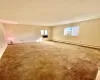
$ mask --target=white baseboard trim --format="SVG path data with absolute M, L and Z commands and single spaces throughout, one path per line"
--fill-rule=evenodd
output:
M 77 43 L 69 42 L 61 41 L 53 40 L 51 41 L 58 42 L 68 44 L 79 46 L 91 48 L 100 50 L 100 46 L 97 46 L 85 44 Z

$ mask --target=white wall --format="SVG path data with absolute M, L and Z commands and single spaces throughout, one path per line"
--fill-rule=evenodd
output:
M 3 27 L 3 26 L 0 22 L 0 59 L 7 46 L 7 41 L 6 43 L 5 35 Z
M 25 42 L 33 42 L 41 40 L 41 36 L 42 37 L 40 32 L 43 28 L 44 29 L 48 30 L 48 38 L 45 40 L 51 40 L 51 27 L 38 26 L 26 25 L 12 24 L 3 24 L 4 26 L 5 31 L 7 38 L 12 37 L 15 43 L 19 43 L 23 42 L 19 40 L 23 40 Z
M 96 19 L 94 20 L 90 20 L 76 23 L 64 25 L 58 26 L 52 28 L 53 32 L 52 30 L 53 33 L 52 34 L 52 40 L 62 42 L 71 43 L 81 45 L 95 47 L 99 47 L 100 49 L 100 19 Z M 77 24 L 80 28 L 79 32 L 79 36 L 75 37 L 71 36 L 64 36 L 64 28 L 71 26 L 74 26 L 72 25 L 77 26 Z

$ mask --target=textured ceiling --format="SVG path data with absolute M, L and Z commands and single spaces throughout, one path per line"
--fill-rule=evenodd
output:
M 55 25 L 66 24 L 68 23 L 80 21 L 90 19 L 99 18 L 100 16 L 100 0 L 0 0 L 0 21 L 4 23 L 25 24 L 36 25 Z

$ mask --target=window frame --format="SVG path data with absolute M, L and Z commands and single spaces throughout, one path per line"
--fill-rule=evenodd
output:
M 47 29 L 43 29 L 41 30 L 41 35 L 43 38 L 48 38 L 48 30 Z M 42 33 L 44 33 L 42 34 Z M 43 31 L 43 32 L 42 31 Z
M 72 37 L 76 36 L 79 36 L 79 26 L 69 26 L 69 27 L 65 27 L 64 30 L 64 36 L 74 36 Z M 69 28 L 69 32 L 68 33 L 68 28 Z M 73 30 L 77 29 L 76 30 L 76 31 Z M 75 33 L 75 34 L 74 35 L 74 33 Z

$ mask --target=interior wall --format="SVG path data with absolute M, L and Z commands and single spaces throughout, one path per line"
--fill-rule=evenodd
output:
M 96 19 L 94 20 L 90 20 L 82 22 L 81 22 L 70 24 L 60 26 L 52 27 L 52 40 L 62 42 L 70 43 L 82 45 L 87 46 L 95 47 L 99 47 L 100 49 L 100 19 Z M 73 36 L 64 36 L 64 28 L 71 26 L 74 26 L 72 25 L 77 26 L 77 24 L 80 28 L 79 35 L 77 37 Z
M 42 38 L 40 31 L 44 29 L 48 30 L 48 38 L 45 40 L 51 40 L 51 27 L 38 26 L 26 25 L 12 24 L 4 24 L 3 23 L 6 34 L 7 39 L 8 43 L 10 38 L 12 40 L 16 43 L 29 42 L 31 42 L 38 41 L 36 42 L 41 41 L 41 36 Z M 22 40 L 24 41 L 21 41 Z
M 5 35 L 2 23 L 0 23 L 0 59 L 7 46 L 7 41 L 6 43 Z

